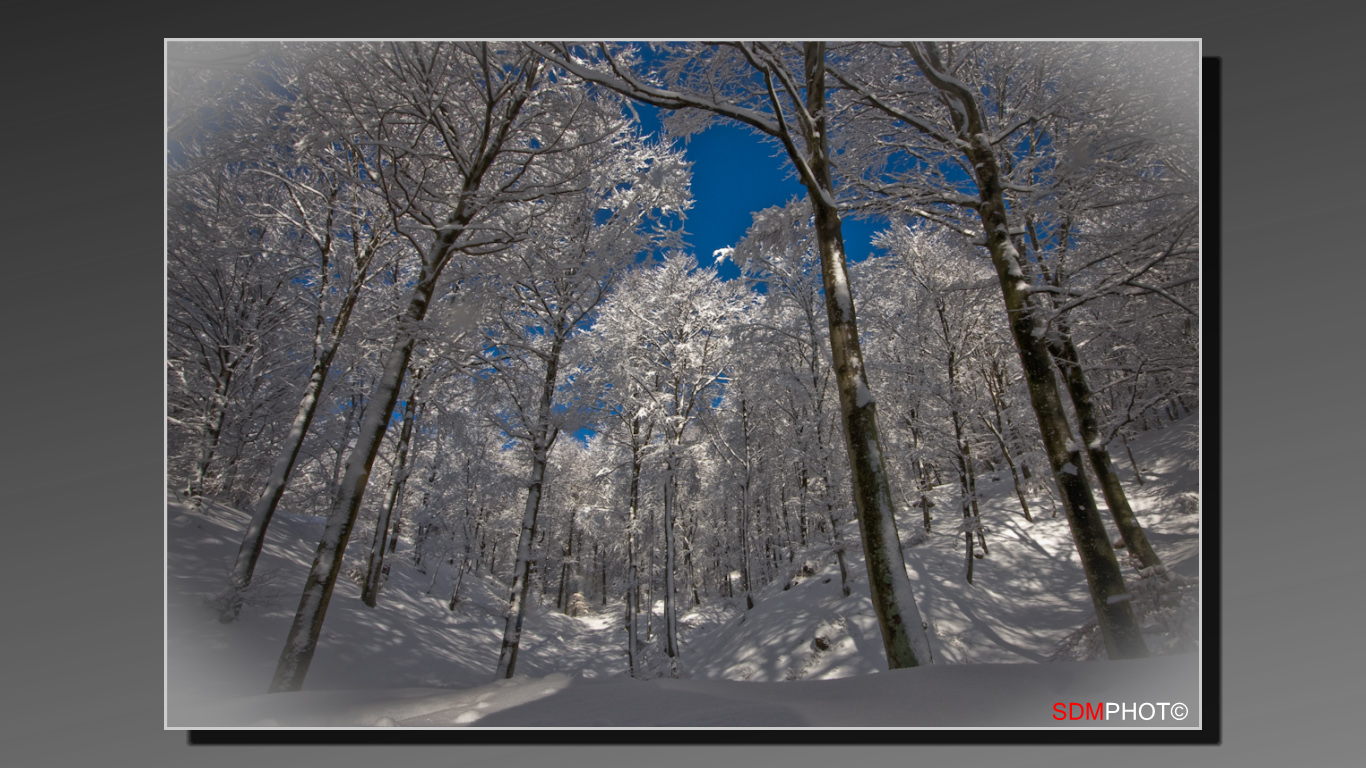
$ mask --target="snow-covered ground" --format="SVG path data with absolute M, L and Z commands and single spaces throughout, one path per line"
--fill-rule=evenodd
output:
M 1126 461 L 1121 468 L 1132 503 L 1159 554 L 1177 575 L 1160 589 L 1137 589 L 1151 659 L 1119 662 L 1077 661 L 1103 655 L 1079 562 L 1063 515 L 1053 517 L 1048 497 L 1030 498 L 1033 523 L 1023 520 L 1008 473 L 978 479 L 990 555 L 975 561 L 974 584 L 965 581 L 962 533 L 954 532 L 956 501 L 950 486 L 936 490 L 936 533 L 919 542 L 920 511 L 912 508 L 898 523 L 917 599 L 930 629 L 935 665 L 888 672 L 859 554 L 850 556 L 851 595 L 843 598 L 834 558 L 813 561 L 788 584 L 775 583 L 755 595 L 755 609 L 745 612 L 730 602 L 711 602 L 682 617 L 682 679 L 637 680 L 627 677 L 621 605 L 611 604 L 597 614 L 571 618 L 531 601 L 515 679 L 493 682 L 507 588 L 486 578 L 465 577 L 456 610 L 447 609 L 452 572 L 421 572 L 398 556 L 376 609 L 365 608 L 354 580 L 340 578 L 303 692 L 265 695 L 322 527 L 322 519 L 280 512 L 271 527 L 251 600 L 237 623 L 221 625 L 208 601 L 221 589 L 245 525 L 246 513 L 214 505 L 195 511 L 168 501 L 166 726 L 172 728 L 259 727 L 867 727 L 1199 727 L 1199 472 L 1195 463 L 1196 418 L 1143 435 L 1132 443 L 1146 482 L 1136 485 Z M 1185 705 L 1185 718 L 1115 712 L 1107 719 L 1058 720 L 1056 704 Z

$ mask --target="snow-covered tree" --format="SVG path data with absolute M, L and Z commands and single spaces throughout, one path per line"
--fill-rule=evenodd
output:
M 614 97 L 604 97 L 596 108 L 604 124 L 592 129 L 603 137 L 597 145 L 581 147 L 595 178 L 586 189 L 546 201 L 553 210 L 541 214 L 524 241 L 514 247 L 502 273 L 486 278 L 501 287 L 502 301 L 498 326 L 491 331 L 483 358 L 506 391 L 506 406 L 499 421 L 504 433 L 525 445 L 529 452 L 528 494 L 517 549 L 517 563 L 496 677 L 513 677 L 529 588 L 528 575 L 549 454 L 568 419 L 570 431 L 582 407 L 566 401 L 561 370 L 570 336 L 583 329 L 636 256 L 676 237 L 666 229 L 653 226 L 662 218 L 683 211 L 689 205 L 687 170 L 676 153 L 657 144 L 647 146 L 624 118 Z
M 901 225 L 881 234 L 876 240 L 890 255 L 859 264 L 855 272 L 862 285 L 879 285 L 878 294 L 867 301 L 870 328 L 877 329 L 880 345 L 892 347 L 880 353 L 879 360 L 914 359 L 916 376 L 907 377 L 904 369 L 886 371 L 890 379 L 903 378 L 903 383 L 918 386 L 918 424 L 957 474 L 965 549 L 965 578 L 973 583 L 974 537 L 985 553 L 989 552 L 980 518 L 977 488 L 977 420 L 973 418 L 979 394 L 973 373 L 997 339 L 992 327 L 1005 321 L 991 312 L 989 291 L 995 287 L 989 265 L 952 233 L 913 231 Z M 885 389 L 898 391 L 890 380 Z M 931 410 L 937 418 L 927 418 Z
M 854 114 L 843 144 L 864 180 L 859 187 L 871 208 L 925 218 L 957 230 L 987 250 L 995 267 L 1011 330 L 1055 481 L 1061 493 L 1111 658 L 1146 656 L 1125 583 L 1084 475 L 1081 444 L 1074 437 L 1053 370 L 1054 360 L 1048 338 L 1057 308 L 1040 297 L 1051 290 L 1036 279 L 1035 266 L 1043 257 L 1025 249 L 1026 240 L 1037 242 L 1043 215 L 1029 203 L 1046 202 L 1055 190 L 1038 175 L 1089 163 L 1086 144 L 1057 127 L 1072 115 L 1122 109 L 1134 92 L 1126 86 L 1137 49 L 1112 44 L 928 43 L 859 45 L 848 59 L 829 71 L 847 89 L 842 104 Z M 1190 155 L 1178 153 L 1177 174 L 1190 174 Z M 1177 46 L 1166 52 L 1183 57 L 1195 48 Z
M 676 112 L 667 124 L 681 135 L 701 130 L 717 117 L 738 121 L 781 145 L 808 196 L 819 250 L 829 336 L 851 474 L 851 484 L 868 566 L 870 588 L 891 669 L 930 663 L 930 647 L 904 564 L 895 527 L 893 501 L 877 419 L 876 401 L 869 389 L 848 273 L 829 135 L 833 126 L 827 98 L 827 45 L 816 41 L 801 44 L 733 42 L 715 45 L 686 43 L 653 46 L 646 57 L 634 46 L 599 44 L 591 48 L 554 43 L 534 47 L 573 74 L 643 102 Z
M 222 616 L 226 621 L 236 616 L 240 592 L 248 587 L 264 541 L 266 529 L 282 497 L 320 403 L 322 393 L 365 286 L 377 266 L 401 253 L 378 217 L 375 196 L 358 181 L 364 169 L 354 156 L 330 146 L 319 148 L 320 157 L 306 161 L 296 156 L 267 159 L 252 170 L 279 185 L 281 200 L 269 210 L 269 219 L 290 230 L 300 245 L 300 258 L 306 260 L 307 270 L 294 279 L 308 284 L 313 294 L 311 361 L 297 411 L 244 536 L 222 605 Z
M 610 409 L 628 415 L 632 439 L 639 440 L 642 426 L 657 438 L 633 456 L 633 465 L 643 459 L 658 462 L 661 470 L 664 547 L 665 652 L 670 659 L 677 659 L 676 544 L 678 509 L 679 478 L 692 454 L 691 447 L 701 442 L 695 420 L 721 394 L 721 383 L 731 363 L 729 356 L 735 324 L 743 318 L 752 299 L 740 284 L 720 282 L 714 269 L 698 267 L 695 258 L 672 252 L 661 264 L 634 269 L 623 281 L 611 300 L 604 304 L 593 329 L 603 349 L 621 352 L 615 356 L 598 356 L 599 375 L 610 384 L 603 397 Z
M 763 290 L 760 305 L 744 328 L 736 354 L 744 357 L 730 378 L 726 402 L 734 420 L 738 408 L 745 483 L 746 517 L 754 478 L 756 444 L 767 445 L 783 479 L 792 474 L 798 522 L 796 546 L 817 550 L 816 533 L 822 531 L 820 546 L 833 553 L 840 566 L 843 589 L 848 592 L 844 544 L 839 531 L 848 505 L 838 497 L 836 483 L 844 479 L 832 457 L 836 450 L 838 416 L 828 339 L 821 316 L 824 304 L 820 289 L 819 251 L 808 203 L 795 199 L 785 206 L 754 213 L 753 224 L 732 255 L 747 280 Z M 771 471 L 762 477 L 777 479 Z
M 588 87 L 550 76 L 539 55 L 518 44 L 473 43 L 398 43 L 382 45 L 343 44 L 319 47 L 303 77 L 299 110 L 307 110 L 321 127 L 313 142 L 344 142 L 370 161 L 367 167 L 386 199 L 395 229 L 420 255 L 420 267 L 384 358 L 382 374 L 370 396 L 357 441 L 348 458 L 340 494 L 331 512 L 269 690 L 299 690 L 311 661 L 350 533 L 415 345 L 434 301 L 442 296 L 446 269 L 457 254 L 491 254 L 526 234 L 544 208 L 540 201 L 566 191 L 589 188 L 595 181 L 592 153 L 577 151 L 613 137 L 618 128 L 601 120 L 601 111 Z
M 281 340 L 296 319 L 298 265 L 287 256 L 282 232 L 256 216 L 258 202 L 270 193 L 238 171 L 207 162 L 193 172 L 174 177 L 168 187 L 167 340 L 170 476 L 186 479 L 182 492 L 190 498 L 228 493 L 234 464 L 220 460 L 226 446 L 231 454 L 249 450 L 241 443 L 258 438 L 262 417 L 294 393 L 285 387 L 292 363 Z

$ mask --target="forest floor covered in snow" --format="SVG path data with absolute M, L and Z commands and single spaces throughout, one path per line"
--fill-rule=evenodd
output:
M 935 665 L 888 672 L 858 547 L 849 552 L 850 597 L 843 597 L 834 557 L 794 563 L 794 577 L 756 592 L 752 611 L 739 600 L 709 601 L 681 615 L 680 678 L 632 679 L 627 674 L 622 605 L 616 602 L 574 618 L 531 600 L 514 679 L 493 682 L 508 589 L 485 574 L 465 576 L 455 610 L 446 607 L 454 569 L 423 572 L 399 553 L 375 609 L 364 606 L 355 580 L 340 577 L 303 691 L 266 695 L 324 520 L 281 510 L 272 524 L 249 600 L 237 623 L 219 624 L 211 599 L 221 591 L 247 521 L 247 513 L 211 503 L 192 510 L 171 498 L 167 507 L 166 726 L 170 728 L 269 727 L 762 728 L 923 727 L 1200 727 L 1200 540 L 1197 415 L 1131 441 L 1146 482 L 1137 485 L 1127 464 L 1122 469 L 1132 506 L 1173 577 L 1142 579 L 1125 566 L 1152 658 L 1106 663 L 1080 564 L 1066 521 L 1045 496 L 1030 498 L 1033 522 L 1024 521 L 1008 474 L 985 474 L 977 481 L 989 555 L 975 561 L 973 584 L 964 579 L 964 541 L 956 526 L 957 497 L 952 485 L 936 489 L 935 533 L 922 537 L 920 511 L 911 507 L 897 521 L 916 598 L 929 629 Z M 1183 703 L 1187 717 L 1057 720 L 1056 703 Z M 663 627 L 661 601 L 652 626 Z

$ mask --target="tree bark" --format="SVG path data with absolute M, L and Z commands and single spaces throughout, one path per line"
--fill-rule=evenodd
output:
M 551 413 L 561 350 L 568 329 L 557 328 L 547 360 L 546 374 L 539 403 L 537 421 L 532 447 L 532 468 L 519 540 L 504 634 L 494 679 L 510 678 L 514 676 L 530 582 L 531 548 L 537 529 L 537 519 L 549 452 L 559 432 L 551 427 Z
M 676 494 L 675 466 L 676 461 L 671 444 L 669 454 L 665 459 L 664 510 L 665 564 L 664 566 L 665 586 L 664 590 L 665 636 L 666 653 L 670 659 L 676 659 L 679 655 L 677 635 L 675 568 L 675 534 L 674 525 Z
M 749 426 L 747 402 L 742 396 L 740 403 L 741 409 L 741 420 L 744 454 L 744 477 L 741 487 L 741 511 L 739 523 L 741 538 L 741 566 L 742 586 L 747 611 L 753 608 L 749 533 L 751 501 L 751 485 L 753 477 L 752 460 L 749 438 Z
M 575 525 L 577 509 L 571 509 L 568 535 L 563 552 L 559 590 L 557 600 L 557 605 L 566 615 L 570 615 L 570 604 L 573 592 L 570 586 L 572 571 L 577 573 L 577 566 L 572 563 L 575 557 L 574 548 Z
M 406 476 L 407 457 L 417 408 L 418 389 L 415 385 L 405 406 L 395 464 L 387 495 L 378 518 L 367 566 L 361 600 L 370 608 L 376 607 L 385 551 L 392 513 L 400 495 Z M 420 383 L 422 372 L 418 371 L 416 377 Z
M 316 649 L 322 625 L 342 564 L 342 558 L 367 486 L 368 478 L 390 416 L 397 401 L 401 384 L 415 344 L 415 327 L 425 316 L 436 282 L 437 272 L 424 267 L 422 279 L 418 282 L 404 315 L 404 323 L 387 356 L 383 374 L 371 398 L 356 445 L 348 459 L 338 499 L 328 519 L 293 622 L 289 631 L 269 692 L 300 691 Z
M 1165 573 L 1165 566 L 1152 547 L 1128 500 L 1113 466 L 1108 450 L 1102 438 L 1094 398 L 1081 366 L 1077 349 L 1068 331 L 1063 327 L 1057 336 L 1050 339 L 1050 350 L 1062 374 L 1077 416 L 1082 438 L 1087 448 L 1087 453 L 1110 512 L 1131 557 L 1135 558 L 1140 568 L 1158 574 Z
M 631 676 L 636 677 L 639 672 L 639 631 L 640 587 L 636 532 L 639 507 L 639 482 L 642 462 L 641 449 L 637 441 L 640 430 L 640 419 L 632 419 L 632 452 L 627 535 L 628 579 L 627 599 L 628 621 L 628 662 Z
M 1110 659 L 1140 658 L 1148 655 L 1121 572 L 1092 495 L 1084 479 L 1081 454 L 1072 437 L 1044 338 L 1046 329 L 1024 280 L 1018 252 L 1010 238 L 1000 171 L 984 129 L 976 98 L 967 88 L 940 75 L 933 45 L 924 53 L 914 44 L 906 45 L 926 79 L 945 94 L 967 158 L 974 170 L 979 194 L 977 210 L 985 232 L 987 247 L 997 273 L 1010 325 L 1048 458 L 1086 578 Z
M 930 647 L 908 577 L 895 526 L 893 502 L 876 419 L 876 404 L 868 388 L 843 245 L 841 221 L 833 199 L 833 183 L 829 166 L 825 114 L 824 44 L 806 43 L 806 110 L 816 118 L 807 143 L 812 149 L 809 158 L 793 157 L 810 168 L 810 176 L 804 178 L 814 213 L 834 365 L 850 463 L 855 505 L 859 519 L 873 604 L 878 617 L 889 667 L 895 669 L 931 663 Z
M 242 540 L 229 581 L 228 589 L 221 601 L 220 622 L 230 622 L 236 619 L 241 605 L 241 594 L 249 585 L 264 545 L 266 531 L 286 487 L 317 409 L 330 368 L 347 329 L 371 263 L 379 249 L 379 240 L 372 240 L 357 259 L 355 276 L 340 304 L 325 338 L 323 333 L 326 323 L 322 304 L 330 270 L 330 217 L 328 239 L 319 245 L 322 254 L 321 287 L 315 322 L 314 346 L 317 351 L 308 382 L 281 452 L 275 463 L 266 488 L 257 504 Z
M 229 580 L 228 588 L 221 600 L 220 621 L 227 624 L 237 618 L 241 607 L 241 594 L 249 585 L 264 545 L 266 529 L 273 517 L 314 415 L 327 371 L 321 360 L 314 364 L 306 390 L 287 437 L 285 446 L 273 470 L 262 498 L 257 504 L 245 532 Z

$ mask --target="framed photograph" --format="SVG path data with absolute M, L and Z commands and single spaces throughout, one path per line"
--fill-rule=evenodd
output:
M 165 40 L 166 444 L 165 723 L 197 743 L 500 743 L 514 730 L 519 743 L 1216 743 L 1219 739 L 1218 429 L 1217 366 L 1203 364 L 1218 347 L 1218 60 L 1202 58 L 1200 40 L 723 41 Z

